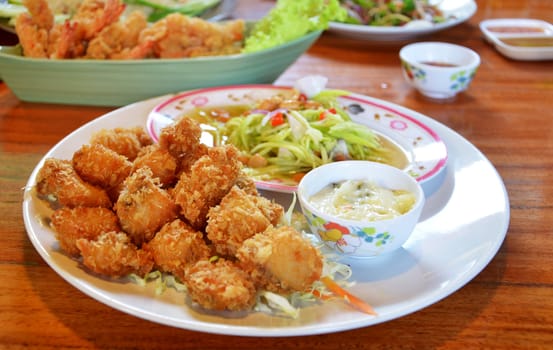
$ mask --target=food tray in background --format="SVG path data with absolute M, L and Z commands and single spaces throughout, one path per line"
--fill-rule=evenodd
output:
M 506 18 L 504 19 L 491 19 L 485 20 L 480 23 L 480 28 L 486 40 L 492 44 L 500 53 L 512 59 L 519 60 L 535 61 L 540 60 L 553 60 L 553 25 L 545 21 L 534 19 L 512 18 Z

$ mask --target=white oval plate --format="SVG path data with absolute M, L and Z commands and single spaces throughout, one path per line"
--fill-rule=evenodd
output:
M 338 99 L 340 103 L 349 113 L 353 121 L 367 126 L 396 143 L 406 154 L 410 163 L 405 170 L 418 180 L 425 190 L 425 194 L 429 195 L 435 191 L 443 179 L 443 171 L 446 166 L 447 152 L 445 145 L 433 130 L 417 119 L 418 113 L 400 106 L 369 97 L 353 93 Z M 241 85 L 197 90 L 185 92 L 172 97 L 155 107 L 149 115 L 146 126 L 148 132 L 154 141 L 158 140 L 162 128 L 172 123 L 187 112 L 199 107 L 210 107 L 240 105 L 250 104 L 255 101 L 275 95 L 280 91 L 290 89 L 289 87 L 281 87 L 270 85 Z M 270 181 L 264 181 L 256 180 L 256 186 L 261 189 L 282 192 L 293 192 L 298 188 L 294 185 L 281 184 L 278 180 Z M 206 144 L 211 144 L 210 140 L 204 140 Z
M 132 283 L 113 282 L 95 277 L 79 267 L 78 262 L 61 253 L 52 231 L 40 223 L 32 190 L 37 174 L 45 159 L 49 157 L 68 159 L 97 131 L 107 128 L 139 126 L 144 125 L 151 110 L 169 97 L 163 96 L 118 109 L 88 123 L 67 136 L 51 149 L 37 165 L 30 176 L 25 189 L 22 208 L 25 226 L 30 240 L 37 251 L 49 266 L 70 284 L 92 298 L 113 308 L 134 316 L 169 326 L 202 332 L 242 336 L 272 337 L 279 336 L 298 336 L 337 332 L 375 325 L 413 313 L 445 298 L 462 287 L 480 273 L 495 255 L 504 240 L 509 222 L 509 201 L 502 179 L 487 158 L 469 142 L 447 127 L 421 114 L 413 117 L 422 124 L 427 125 L 441 137 L 448 149 L 451 161 L 447 168 L 444 184 L 427 200 L 420 221 L 410 238 L 399 251 L 390 255 L 366 260 L 350 260 L 356 285 L 349 290 L 373 306 L 378 314 L 375 318 L 357 311 L 340 301 L 330 301 L 301 310 L 298 319 L 276 317 L 261 313 L 249 313 L 241 316 L 215 313 L 204 313 L 186 305 L 184 295 L 171 290 L 156 296 L 155 286 L 142 287 Z M 268 192 L 277 195 L 292 197 L 288 194 Z
M 443 30 L 457 25 L 467 20 L 473 16 L 477 9 L 477 3 L 473 0 L 442 0 L 437 6 L 443 12 L 446 17 L 452 16 L 454 17 L 442 23 L 433 24 L 427 27 L 407 26 L 397 27 L 360 25 L 332 22 L 329 25 L 329 31 L 358 39 L 376 41 L 401 41 L 411 39 Z

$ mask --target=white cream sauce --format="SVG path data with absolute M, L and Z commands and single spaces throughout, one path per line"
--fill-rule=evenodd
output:
M 325 187 L 320 191 L 309 198 L 309 202 L 319 210 L 328 214 L 336 216 L 343 219 L 354 220 L 373 221 L 389 219 L 399 216 L 409 211 L 413 206 L 416 200 L 415 195 L 409 191 L 388 189 L 377 185 L 371 182 L 363 180 L 347 180 L 342 182 L 332 184 Z

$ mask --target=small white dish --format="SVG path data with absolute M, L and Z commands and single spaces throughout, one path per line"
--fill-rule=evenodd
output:
M 360 258 L 369 258 L 391 253 L 400 248 L 409 238 L 419 219 L 423 209 L 425 201 L 423 190 L 419 183 L 406 173 L 392 166 L 375 162 L 354 160 L 329 163 L 316 168 L 307 173 L 299 183 L 297 192 L 300 206 L 312 232 L 316 234 L 326 246 L 330 248 L 336 253 L 347 257 Z M 327 186 L 334 186 L 348 180 L 365 182 L 380 189 L 395 191 L 405 191 L 413 195 L 414 201 L 409 210 L 399 215 L 381 216 L 376 220 L 368 220 L 365 215 L 362 219 L 346 218 L 342 215 L 335 215 L 325 210 L 312 202 L 313 197 Z M 392 202 L 388 198 L 380 204 L 388 203 L 393 208 Z M 357 196 L 356 191 L 347 192 L 350 196 Z M 380 205 L 381 215 L 387 206 Z M 379 191 L 371 192 L 373 197 L 378 196 Z M 353 198 L 350 202 L 357 202 Z M 395 213 L 403 212 L 399 210 Z
M 457 94 L 467 89 L 473 79 L 480 64 L 480 58 L 478 54 L 471 49 L 458 45 L 442 42 L 419 42 L 404 46 L 400 51 L 399 55 L 401 60 L 401 65 L 403 74 L 407 82 L 415 88 L 422 94 L 432 99 L 441 100 L 451 99 Z
M 513 18 L 506 18 L 502 19 L 493 19 L 485 20 L 480 23 L 480 28 L 486 40 L 492 44 L 501 54 L 512 59 L 529 61 L 548 60 L 553 60 L 553 25 L 545 21 L 535 19 Z

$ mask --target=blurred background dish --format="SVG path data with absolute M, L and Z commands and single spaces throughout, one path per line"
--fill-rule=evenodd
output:
M 230 17 L 236 5 L 236 0 L 193 0 L 189 2 L 189 9 L 180 9 L 182 13 L 199 17 L 211 21 L 219 21 Z M 0 0 L 0 29 L 10 32 L 15 33 L 15 26 L 14 28 L 15 19 L 20 13 L 26 12 L 26 8 L 22 5 L 22 0 Z M 48 1 L 57 21 L 62 21 L 69 17 L 69 14 L 74 13 L 77 9 L 82 0 L 50 0 Z M 157 3 L 169 5 L 172 1 L 140 0 L 128 0 L 124 1 L 127 5 L 126 13 L 136 10 L 142 11 L 148 15 L 153 11 L 152 7 Z M 175 7 L 173 12 L 179 12 L 179 7 Z M 149 6 L 143 4 L 151 4 Z
M 0 76 L 21 101 L 59 103 L 82 105 L 120 106 L 148 98 L 196 88 L 237 84 L 271 83 L 318 39 L 322 31 L 314 31 L 290 42 L 257 52 L 222 56 L 173 59 L 100 60 L 68 59 L 70 60 L 31 58 L 22 57 L 19 47 L 0 47 Z
M 548 22 L 534 19 L 518 18 L 502 18 L 500 19 L 490 19 L 482 21 L 479 26 L 486 40 L 494 46 L 501 54 L 512 59 L 528 61 L 549 60 L 553 60 L 553 25 Z
M 399 26 L 379 26 L 331 22 L 329 26 L 329 31 L 342 35 L 358 39 L 373 41 L 402 41 L 416 38 L 425 35 L 440 31 L 457 25 L 467 20 L 473 16 L 477 9 L 477 3 L 473 0 L 445 0 L 437 2 L 436 5 L 446 19 L 444 22 L 434 24 L 427 22 L 417 21 L 409 25 Z M 431 4 L 437 1 L 430 1 Z

